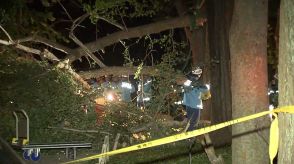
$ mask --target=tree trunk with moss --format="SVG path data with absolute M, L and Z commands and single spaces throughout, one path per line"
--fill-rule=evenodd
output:
M 231 85 L 232 93 L 232 117 L 234 119 L 263 111 L 268 108 L 267 83 L 267 22 L 268 0 L 245 0 L 235 0 L 230 34 L 229 40 L 230 44 L 231 64 L 232 81 Z M 246 164 L 264 164 L 269 163 L 268 148 L 268 133 L 269 117 L 262 117 L 264 118 L 257 119 L 233 126 L 232 131 L 233 138 L 232 143 L 232 163 L 235 164 L 239 163 Z
M 280 33 L 279 46 L 279 64 L 278 68 L 279 72 L 279 106 L 294 105 L 294 74 L 293 76 L 294 68 L 294 26 L 293 28 L 294 20 L 294 1 L 290 0 L 282 0 L 280 10 L 280 30 L 279 35 Z M 279 147 L 278 164 L 287 164 L 294 163 L 294 158 L 293 154 L 294 150 L 294 126 L 293 128 L 294 122 L 294 114 L 285 114 L 281 113 L 279 116 L 280 138 Z

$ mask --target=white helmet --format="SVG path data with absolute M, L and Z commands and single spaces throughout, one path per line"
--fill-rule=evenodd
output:
M 196 67 L 196 68 L 192 70 L 192 74 L 197 75 L 201 75 L 202 73 L 202 69 L 200 67 Z

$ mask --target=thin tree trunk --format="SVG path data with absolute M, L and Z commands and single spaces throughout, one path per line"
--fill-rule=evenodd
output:
M 280 30 L 279 35 L 280 33 L 279 46 L 279 63 L 278 67 L 279 81 L 279 106 L 292 105 L 294 104 L 294 74 L 293 76 L 294 68 L 294 26 L 293 28 L 294 20 L 294 0 L 282 0 L 280 10 Z M 279 116 L 280 138 L 279 145 L 278 164 L 290 164 L 294 163 L 294 154 L 293 156 L 294 148 L 294 114 L 284 114 L 280 113 Z
M 230 43 L 232 82 L 232 115 L 233 119 L 263 111 L 268 108 L 267 83 L 267 16 L 268 0 L 245 0 L 235 0 L 230 35 L 229 39 Z M 246 164 L 264 164 L 269 163 L 268 148 L 268 132 L 269 118 L 263 117 L 262 119 L 258 119 L 245 123 L 236 125 L 232 127 L 233 140 L 232 141 L 232 163 L 235 164 L 239 163 Z

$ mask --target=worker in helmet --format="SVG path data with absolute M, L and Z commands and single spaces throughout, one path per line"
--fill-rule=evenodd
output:
M 203 109 L 203 105 L 202 100 L 205 100 L 210 98 L 211 97 L 210 93 L 210 89 L 209 85 L 201 85 L 199 81 L 200 78 L 202 74 L 202 69 L 199 67 L 195 67 L 187 76 L 187 78 L 183 86 L 184 90 L 183 103 L 185 106 L 187 114 L 187 118 L 189 122 L 188 126 L 187 131 L 191 131 L 196 129 L 195 126 L 198 122 L 200 118 L 201 109 Z

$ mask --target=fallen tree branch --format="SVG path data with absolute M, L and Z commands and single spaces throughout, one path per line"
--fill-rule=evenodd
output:
M 82 86 L 88 90 L 91 89 L 90 85 L 73 70 L 70 66 L 66 66 L 66 61 L 68 64 L 68 60 L 61 61 L 52 53 L 46 49 L 43 50 L 43 51 L 29 47 L 19 44 L 19 41 L 13 41 L 7 31 L 0 25 L 1 30 L 6 34 L 9 39 L 9 41 L 3 40 L 0 39 L 0 44 L 2 44 L 8 46 L 13 46 L 16 48 L 26 52 L 38 55 L 47 59 L 54 62 L 59 61 L 58 65 L 57 63 L 57 68 L 66 68 L 67 71 L 78 81 L 82 84 Z M 20 41 L 20 42 L 29 41 L 27 40 L 33 41 L 32 38 L 28 38 Z
M 99 133 L 103 134 L 112 135 L 111 133 L 102 131 L 94 130 L 83 130 L 71 128 L 62 127 L 58 127 L 48 126 L 49 129 L 54 129 L 63 130 L 76 132 L 83 133 Z
M 138 127 L 137 127 L 130 129 L 131 133 L 136 133 L 149 130 L 151 127 L 157 125 L 155 124 L 161 125 L 167 127 L 182 127 L 184 128 L 187 124 L 188 123 L 187 120 L 180 121 L 172 120 L 162 120 L 158 119 L 156 122 L 152 122 L 142 126 Z M 206 120 L 200 120 L 198 123 L 200 127 L 205 127 L 210 125 L 211 123 L 210 121 Z
M 66 47 L 62 45 L 47 39 L 39 36 L 34 35 L 34 36 L 27 37 L 20 39 L 16 40 L 15 42 L 19 44 L 20 43 L 28 42 L 32 42 L 41 43 L 57 50 L 67 54 L 71 54 L 73 50 Z
M 126 75 L 126 76 L 135 74 L 137 70 L 137 67 L 133 67 L 115 66 L 111 66 L 113 67 L 109 67 L 101 68 L 96 70 L 84 71 L 78 72 L 78 73 L 83 79 L 87 79 L 99 77 L 107 75 L 119 76 Z M 155 67 L 149 66 L 144 66 L 140 73 L 143 75 L 154 76 L 158 76 L 159 74 L 159 69 L 158 71 Z M 175 80 L 177 84 L 182 85 L 187 79 L 184 74 L 175 74 L 174 79 Z
M 185 17 L 180 17 L 162 21 L 149 24 L 141 26 L 130 28 L 128 28 L 128 31 L 121 31 L 108 35 L 97 40 L 97 41 L 85 44 L 90 51 L 94 52 L 100 49 L 104 49 L 105 47 L 117 42 L 120 40 L 128 39 L 132 38 L 141 37 L 149 34 L 158 33 L 169 29 L 174 28 L 186 27 L 190 23 L 189 20 L 189 16 L 183 16 Z
M 9 42 L 13 43 L 14 42 L 8 32 L 0 25 L 1 30 L 3 31 L 8 38 L 9 40 Z
M 21 44 L 20 45 L 18 41 L 16 41 L 12 40 L 11 36 L 8 33 L 0 24 L 1 31 L 2 30 L 8 38 L 9 39 L 8 41 L 0 39 L 2 40 L 0 40 L 0 44 L 2 44 L 8 46 L 14 46 L 16 48 L 26 52 L 38 55 L 42 57 L 44 57 L 51 61 L 59 61 L 59 59 L 53 54 L 46 49 L 43 50 L 43 51 L 29 47 L 25 46 Z
M 78 74 L 74 71 L 68 63 L 68 60 L 64 60 L 64 61 L 59 62 L 56 67 L 58 68 L 67 70 L 76 80 L 80 82 L 85 89 L 90 90 L 91 88 L 91 86 Z
M 131 134 L 132 133 L 136 133 L 148 130 L 149 128 L 155 125 L 155 124 L 156 123 L 152 122 L 150 123 L 149 123 L 140 127 L 137 127 L 130 129 Z
M 80 77 L 80 75 L 75 72 L 71 67 L 66 67 L 65 64 L 66 61 L 61 61 L 52 53 L 46 49 L 43 50 L 45 51 L 41 51 L 37 49 L 32 48 L 19 44 L 11 44 L 10 42 L 6 41 L 0 40 L 0 44 L 3 44 L 8 46 L 13 45 L 15 46 L 15 48 L 22 50 L 26 52 L 36 54 L 42 57 L 46 58 L 51 61 L 60 61 L 57 66 L 59 68 L 66 68 L 71 75 L 73 75 L 73 76 L 76 80 L 80 82 L 85 89 L 90 90 L 91 88 L 91 87 L 84 79 Z
M 137 69 L 137 67 L 124 67 L 114 66 L 112 67 L 107 67 L 101 68 L 97 70 L 93 70 L 84 72 L 80 72 L 78 73 L 82 78 L 86 79 L 95 78 L 93 77 L 98 77 L 106 75 L 120 76 L 123 75 L 133 75 L 136 73 Z M 141 74 L 150 75 L 152 76 L 157 74 L 158 72 L 158 70 L 151 66 L 147 66 L 142 68 Z
M 183 16 L 166 20 L 149 24 L 136 27 L 130 28 L 129 27 L 127 31 L 119 31 L 103 37 L 95 41 L 94 41 L 83 45 L 91 52 L 95 52 L 99 50 L 103 50 L 104 48 L 113 44 L 116 43 L 121 40 L 133 38 L 142 37 L 149 34 L 158 33 L 169 29 L 186 27 L 190 25 L 190 16 L 186 15 L 187 16 Z M 71 63 L 81 57 L 85 55 L 84 51 L 81 47 L 74 50 L 76 52 L 75 55 L 69 55 L 65 58 L 69 59 L 70 64 Z M 199 22 L 197 18 L 196 22 L 197 25 L 201 25 L 202 24 L 197 24 Z M 204 18 L 199 18 L 200 21 Z
M 38 55 L 41 57 L 47 58 L 48 60 L 53 61 L 59 61 L 59 60 L 54 54 L 50 52 L 46 49 L 43 50 L 43 51 L 29 47 L 25 46 L 21 44 L 18 44 L 13 41 L 12 42 L 10 41 L 0 40 L 0 44 L 8 46 L 13 46 L 18 49 L 26 52 Z

